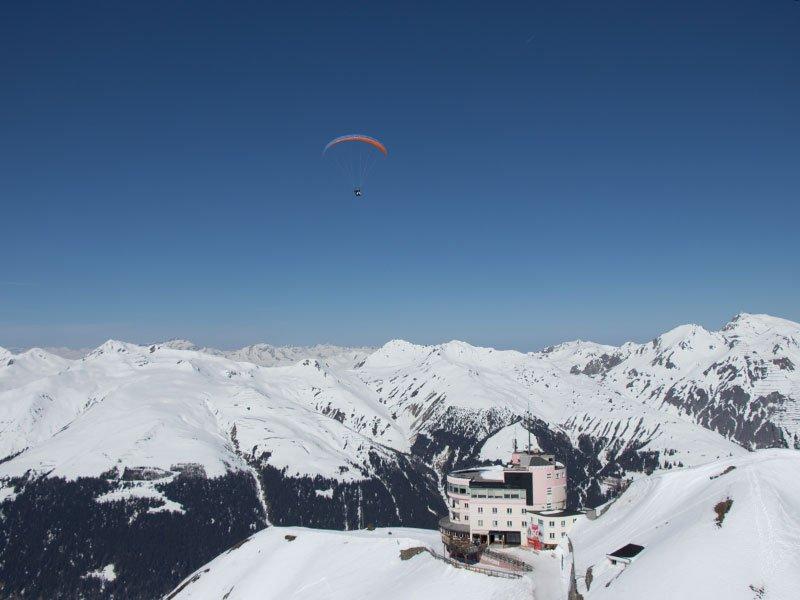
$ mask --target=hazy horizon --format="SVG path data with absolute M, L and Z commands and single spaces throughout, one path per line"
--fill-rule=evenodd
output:
M 594 339 L 581 336 L 554 340 L 548 343 L 529 347 L 506 346 L 469 340 L 457 337 L 439 340 L 421 341 L 395 336 L 376 343 L 363 343 L 345 344 L 330 340 L 305 343 L 279 343 L 266 339 L 259 340 L 228 346 L 211 344 L 180 336 L 155 338 L 144 341 L 117 337 L 107 337 L 82 346 L 72 346 L 60 344 L 34 344 L 18 346 L 3 344 L 0 339 L 0 347 L 13 352 L 20 352 L 36 347 L 54 351 L 59 350 L 74 353 L 80 351 L 89 351 L 110 340 L 114 340 L 143 346 L 174 341 L 187 341 L 200 348 L 206 347 L 226 351 L 231 351 L 260 344 L 265 344 L 276 347 L 310 347 L 318 345 L 326 345 L 351 348 L 371 348 L 376 349 L 393 340 L 402 340 L 421 345 L 437 345 L 455 341 L 465 342 L 474 346 L 495 348 L 499 350 L 516 350 L 522 352 L 534 352 L 556 344 L 580 340 L 615 346 L 619 346 L 626 342 L 645 343 L 672 329 L 683 325 L 696 324 L 710 331 L 718 331 L 736 315 L 730 317 L 717 325 L 709 325 L 695 322 L 677 323 L 663 330 L 654 332 L 651 336 L 639 339 L 628 338 L 620 341 L 613 341 Z M 778 315 L 767 315 L 776 318 L 794 321 Z M 739 310 L 739 314 L 746 312 L 750 314 L 764 314 Z

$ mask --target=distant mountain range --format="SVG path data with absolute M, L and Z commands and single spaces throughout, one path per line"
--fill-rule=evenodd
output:
M 349 361 L 351 357 L 365 357 L 376 349 L 371 347 L 347 347 L 328 344 L 318 344 L 311 346 L 275 346 L 264 343 L 255 344 L 232 350 L 223 350 L 211 347 L 201 347 L 188 340 L 174 339 L 164 342 L 156 342 L 159 347 L 181 350 L 197 351 L 217 356 L 221 356 L 240 361 L 250 362 L 260 366 L 276 366 L 292 364 L 306 358 L 324 359 Z M 83 358 L 96 349 L 89 347 L 81 348 L 71 348 L 62 346 L 37 348 L 48 353 L 73 360 Z M 23 353 L 30 348 L 8 350 L 16 353 Z
M 514 439 L 532 442 L 567 463 L 571 480 L 570 505 L 597 505 L 609 497 L 608 477 L 639 477 L 643 473 L 740 456 L 755 448 L 800 448 L 800 325 L 773 316 L 741 314 L 716 333 L 691 324 L 679 327 L 645 344 L 628 343 L 617 347 L 577 341 L 530 353 L 482 348 L 455 341 L 430 347 L 396 340 L 377 349 L 328 346 L 282 348 L 261 344 L 233 351 L 198 348 L 184 340 L 140 346 L 112 340 L 78 358 L 37 348 L 18 353 L 0 349 L 0 515 L 0 594 L 54 597 L 155 597 L 227 547 L 269 524 L 351 529 L 374 525 L 433 527 L 444 506 L 441 491 L 442 474 L 455 467 L 506 459 Z M 113 579 L 94 576 L 113 564 Z M 142 561 L 151 551 L 159 560 Z

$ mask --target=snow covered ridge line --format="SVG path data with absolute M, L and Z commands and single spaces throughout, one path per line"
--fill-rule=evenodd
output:
M 572 532 L 577 588 L 586 600 L 631 600 L 643 598 L 673 598 L 701 599 L 718 597 L 734 600 L 781 600 L 796 597 L 800 584 L 800 474 L 800 453 L 789 450 L 762 450 L 744 456 L 648 477 L 637 481 L 598 519 L 577 524 Z M 630 544 L 642 548 L 633 556 L 623 550 Z
M 201 347 L 188 340 L 174 339 L 168 341 L 143 344 L 143 348 L 153 346 L 179 350 L 190 350 L 228 358 L 239 361 L 250 362 L 262 366 L 276 366 L 293 364 L 307 358 L 350 362 L 354 364 L 376 349 L 372 347 L 350 347 L 327 344 L 316 344 L 312 346 L 276 346 L 264 343 L 260 343 L 231 350 L 225 350 L 212 347 Z M 18 354 L 31 349 L 37 349 L 69 360 L 78 360 L 92 353 L 97 348 L 72 348 L 62 347 L 51 347 L 5 350 L 5 352 Z M 0 348 L 0 361 L 2 361 L 4 349 Z
M 112 468 L 147 466 L 167 469 L 174 463 L 199 462 L 213 478 L 230 470 L 247 470 L 254 459 L 269 454 L 269 464 L 291 477 L 320 476 L 341 481 L 368 478 L 370 454 L 413 453 L 435 461 L 437 454 L 462 446 L 462 459 L 479 454 L 483 442 L 520 419 L 528 411 L 547 428 L 565 433 L 574 447 L 591 443 L 601 465 L 629 450 L 659 454 L 654 466 L 694 464 L 738 452 L 709 429 L 745 447 L 800 446 L 800 415 L 796 393 L 800 383 L 800 325 L 766 316 L 740 315 L 720 332 L 710 333 L 694 326 L 681 327 L 645 345 L 626 344 L 611 354 L 608 346 L 573 343 L 531 354 L 475 347 L 458 341 L 430 347 L 395 340 L 364 357 L 350 353 L 268 368 L 184 347 L 184 343 L 145 346 L 109 341 L 79 360 L 67 360 L 37 349 L 8 357 L 0 368 L 0 458 L 20 454 L 0 465 L 0 476 L 17 476 L 29 470 L 56 476 L 98 475 Z
M 800 324 L 766 315 L 739 314 L 719 332 L 710 332 L 695 324 L 678 327 L 646 344 L 627 343 L 617 348 L 578 341 L 549 348 L 537 355 L 547 358 L 572 374 L 600 381 L 614 391 L 661 412 L 696 423 L 748 448 L 779 447 L 800 448 Z

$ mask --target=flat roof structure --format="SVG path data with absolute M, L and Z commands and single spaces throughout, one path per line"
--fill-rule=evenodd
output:
M 606 556 L 613 562 L 618 561 L 626 563 L 630 563 L 634 559 L 640 554 L 644 547 L 640 545 L 629 543 Z

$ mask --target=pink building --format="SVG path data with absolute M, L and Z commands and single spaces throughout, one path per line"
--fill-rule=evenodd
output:
M 564 465 L 555 461 L 554 455 L 527 451 L 523 452 L 515 451 L 508 465 L 454 471 L 447 476 L 447 498 L 450 514 L 440 520 L 440 529 L 444 541 L 450 552 L 467 558 L 485 544 L 495 543 L 527 545 L 535 511 L 562 510 L 566 507 L 567 475 Z

